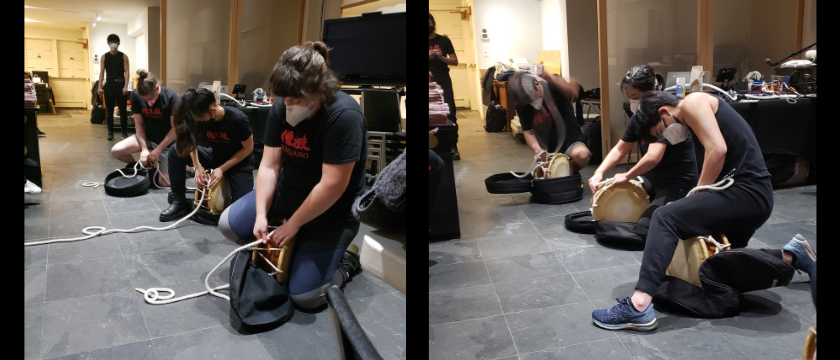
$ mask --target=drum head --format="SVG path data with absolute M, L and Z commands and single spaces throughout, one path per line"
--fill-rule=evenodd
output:
M 622 222 L 636 222 L 648 207 L 651 204 L 648 196 L 642 187 L 633 183 L 627 182 L 605 189 L 603 185 L 594 196 L 593 194 L 591 207 L 594 220 L 599 221 L 604 220 Z
M 564 154 L 559 153 L 554 156 L 552 160 L 549 164 L 549 174 L 548 178 L 555 178 L 569 176 L 572 174 L 571 167 L 568 156 Z

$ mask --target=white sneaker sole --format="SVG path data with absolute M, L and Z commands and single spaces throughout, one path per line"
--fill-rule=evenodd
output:
M 612 325 L 604 324 L 594 319 L 593 318 L 593 322 L 598 326 L 605 329 L 610 330 L 615 330 L 628 329 L 642 331 L 651 331 L 657 328 L 658 324 L 656 319 L 648 323 L 642 324 L 634 324 L 630 323 L 621 325 Z

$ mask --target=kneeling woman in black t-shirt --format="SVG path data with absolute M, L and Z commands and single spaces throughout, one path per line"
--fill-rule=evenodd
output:
M 366 156 L 366 123 L 359 104 L 348 95 L 338 90 L 337 80 L 328 67 L 328 50 L 325 43 L 308 43 L 285 50 L 269 79 L 271 92 L 277 98 L 267 118 L 264 140 L 264 150 L 256 181 L 256 189 L 226 209 L 219 219 L 219 230 L 232 240 L 267 239 L 274 247 L 281 247 L 292 237 L 296 236 L 288 286 L 291 298 L 297 306 L 307 309 L 315 308 L 325 303 L 324 292 L 332 285 L 341 286 L 360 269 L 358 255 L 346 250 L 359 230 L 359 223 L 351 213 L 352 202 L 364 189 L 364 168 Z M 289 218 L 268 240 L 268 219 Z
M 224 177 L 229 183 L 231 191 L 231 200 L 236 201 L 253 189 L 252 159 L 253 135 L 247 116 L 237 108 L 216 105 L 214 93 L 206 89 L 195 90 L 191 89 L 182 95 L 174 110 L 173 124 L 176 135 L 175 145 L 170 148 L 168 153 L 171 187 L 174 199 L 170 207 L 160 213 L 160 221 L 170 221 L 179 219 L 192 210 L 191 204 L 185 199 L 186 185 L 185 165 L 195 165 L 195 181 L 200 188 L 206 184 L 205 166 L 211 171 L 210 186 L 214 186 Z M 205 133 L 211 147 L 197 146 L 195 140 L 199 133 Z

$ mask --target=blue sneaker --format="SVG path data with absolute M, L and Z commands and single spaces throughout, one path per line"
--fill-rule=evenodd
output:
M 650 331 L 656 329 L 658 323 L 656 319 L 652 304 L 651 304 L 642 312 L 637 311 L 632 304 L 630 298 L 617 298 L 618 304 L 609 309 L 595 310 L 592 313 L 594 323 L 598 326 L 608 330 L 631 329 L 642 331 Z
M 794 238 L 789 243 L 782 248 L 792 253 L 796 256 L 795 262 L 792 265 L 798 270 L 807 272 L 809 276 L 812 274 L 812 270 L 815 265 L 816 255 L 809 243 L 804 238 L 801 234 L 796 234 Z

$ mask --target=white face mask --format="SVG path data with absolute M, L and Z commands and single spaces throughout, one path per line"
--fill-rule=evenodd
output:
M 669 114 L 675 122 L 671 125 L 667 126 L 662 135 L 666 138 L 667 141 L 674 145 L 686 140 L 688 133 L 688 127 L 682 124 L 677 123 L 676 120 L 669 111 Z
M 117 50 L 117 49 L 119 45 L 116 43 L 112 43 L 110 44 L 109 45 L 111 50 Z
M 286 107 L 286 122 L 294 127 L 299 123 L 305 119 L 311 114 L 314 109 L 310 109 L 310 106 L 303 106 L 294 105 Z
M 630 105 L 631 113 L 635 114 L 636 113 L 638 109 L 640 104 L 640 100 L 630 100 Z

